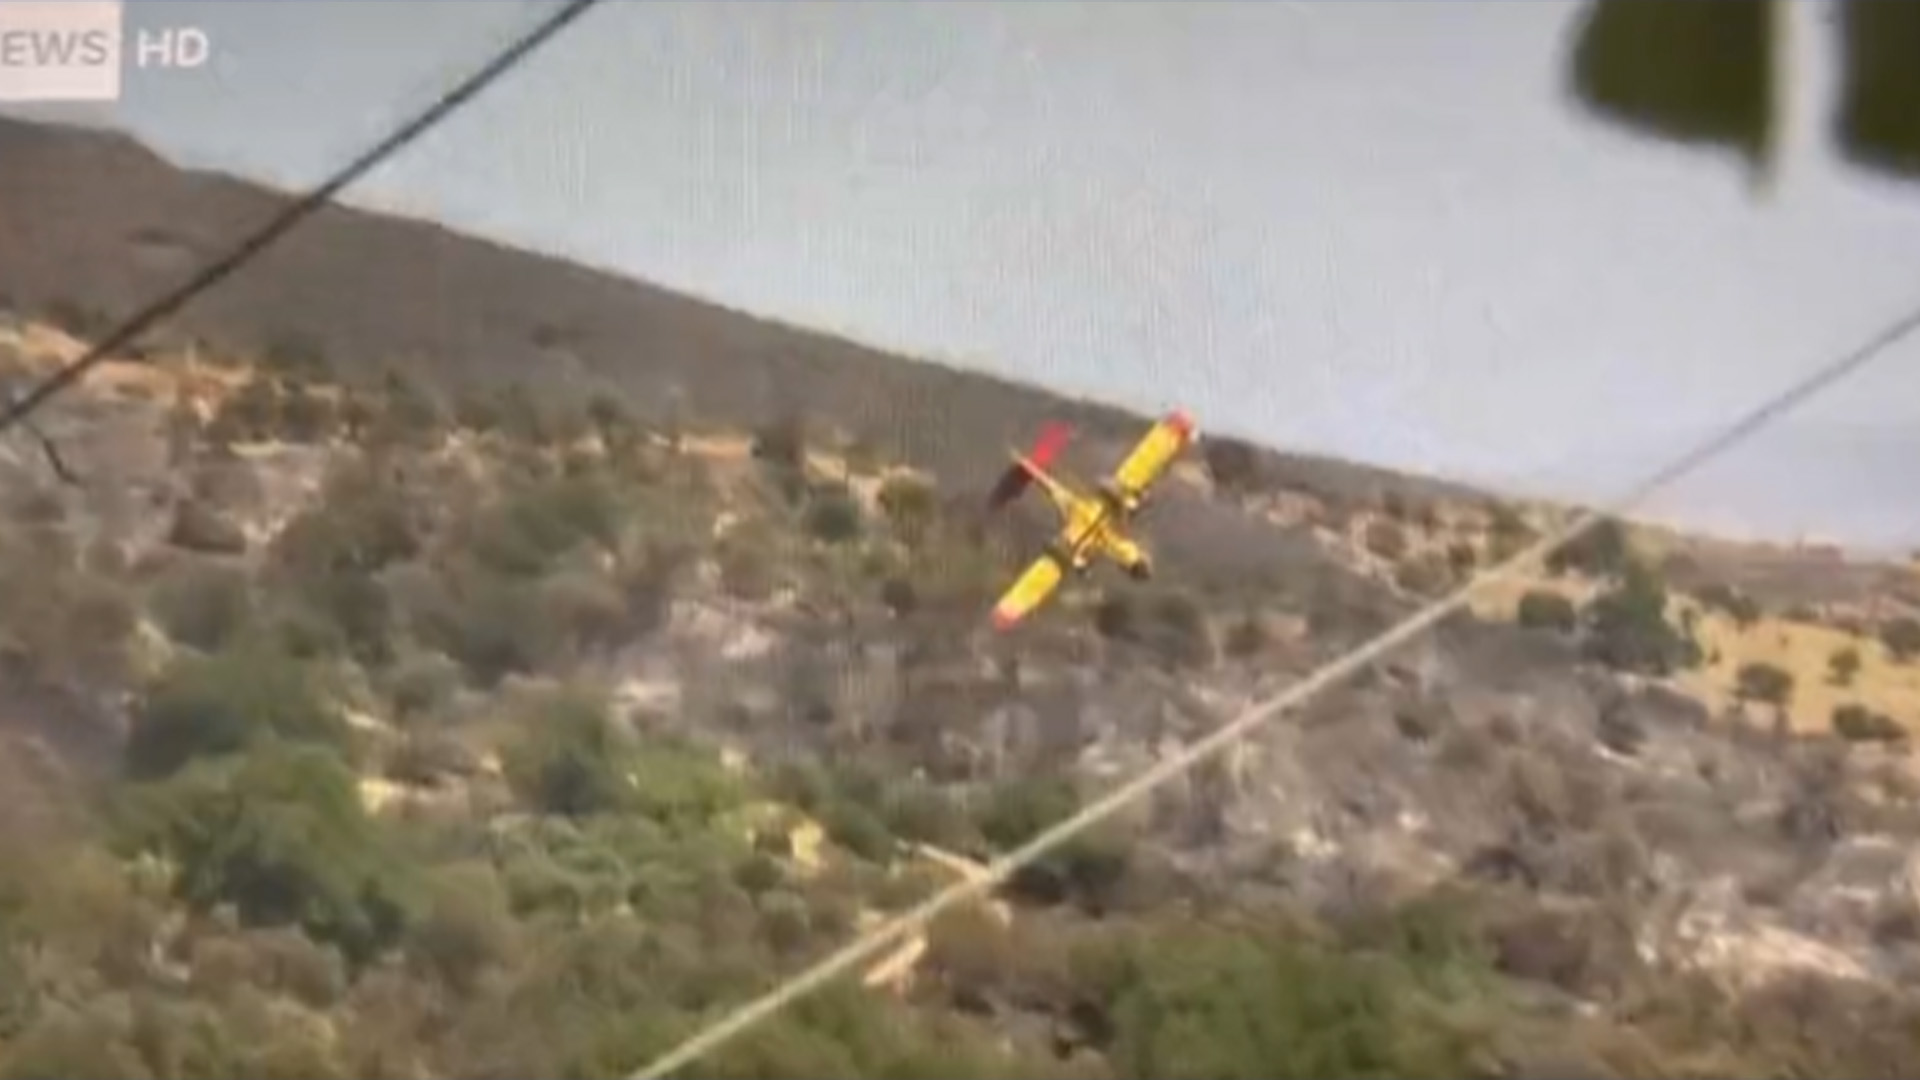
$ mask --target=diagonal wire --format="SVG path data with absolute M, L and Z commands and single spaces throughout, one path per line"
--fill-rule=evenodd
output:
M 432 129 L 601 1 L 570 0 L 550 6 L 548 15 L 475 72 L 439 96 L 431 104 L 238 243 L 230 252 L 206 265 L 185 282 L 145 306 L 94 343 L 82 355 L 7 405 L 0 415 L 0 434 L 20 423 L 56 395 L 69 388 L 109 355 L 121 350 L 150 329 L 232 275 L 337 196 L 339 192 Z
M 959 881 L 906 912 L 880 924 L 847 945 L 763 995 L 737 1007 L 636 1072 L 629 1080 L 658 1080 L 710 1053 L 958 904 L 985 893 L 1017 872 L 1222 750 L 1281 713 L 1298 706 L 1401 647 L 1457 611 L 1483 586 L 1545 558 L 1610 516 L 1623 515 L 1660 490 L 1755 434 L 1799 405 L 1862 368 L 1920 328 L 1919 307 L 1896 320 L 1858 346 L 1773 396 L 1643 481 L 1603 509 L 1583 511 L 1557 531 L 1493 567 L 1374 638 L 1330 662 L 1126 782 L 1013 851 L 993 860 L 982 874 Z

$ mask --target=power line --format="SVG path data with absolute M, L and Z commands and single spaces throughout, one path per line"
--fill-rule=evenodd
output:
M 87 371 L 229 277 L 338 195 L 342 190 L 432 129 L 601 1 L 567 0 L 474 73 L 444 93 L 419 113 L 279 213 L 257 231 L 240 241 L 228 254 L 207 264 L 181 285 L 146 305 L 60 370 L 11 403 L 0 414 L 0 433 L 4 433 L 85 375 Z
M 658 1080 L 710 1053 L 960 903 L 989 891 L 1022 869 L 1225 748 L 1283 712 L 1295 708 L 1404 645 L 1465 606 L 1469 598 L 1485 585 L 1541 560 L 1611 516 L 1624 514 L 1658 491 L 1741 442 L 1802 403 L 1850 375 L 1920 328 L 1920 308 L 1914 309 L 1844 355 L 1773 396 L 1629 490 L 1606 509 L 1584 511 L 1566 525 L 1371 639 L 1153 766 L 1011 852 L 992 861 L 984 873 L 955 883 L 908 911 L 877 926 L 839 950 L 757 998 L 738 1007 L 631 1075 L 631 1080 Z

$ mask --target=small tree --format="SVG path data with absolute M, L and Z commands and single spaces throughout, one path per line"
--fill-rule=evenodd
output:
M 861 504 L 844 487 L 836 486 L 815 493 L 805 511 L 805 527 L 813 537 L 827 543 L 847 543 L 860 537 L 864 527 Z
M 1265 620 L 1257 613 L 1250 612 L 1235 620 L 1228 629 L 1223 644 L 1223 650 L 1228 656 L 1238 659 L 1245 659 L 1263 651 L 1272 640 L 1272 633 Z
M 1881 641 L 1891 657 L 1898 663 L 1904 663 L 1920 653 L 1920 620 L 1903 616 L 1888 621 L 1881 629 Z
M 1834 686 L 1843 687 L 1850 686 L 1860 669 L 1862 661 L 1858 648 L 1846 646 L 1836 650 L 1830 655 L 1828 663 L 1830 681 Z
M 1397 562 L 1407 553 L 1408 545 L 1404 530 L 1393 521 L 1383 519 L 1369 523 L 1364 534 L 1364 542 L 1368 551 L 1386 561 Z
M 807 441 L 804 421 L 798 415 L 788 414 L 777 418 L 761 427 L 755 434 L 751 449 L 752 457 L 770 465 L 797 470 L 804 465 Z
M 1607 518 L 1549 555 L 1545 565 L 1552 574 L 1560 574 L 1571 570 L 1595 577 L 1615 576 L 1624 572 L 1628 565 L 1631 549 L 1626 527 L 1618 519 Z
M 1558 592 L 1542 589 L 1530 590 L 1521 597 L 1516 612 L 1516 621 L 1523 627 L 1562 633 L 1572 632 L 1577 626 L 1577 611 L 1571 600 Z
M 141 846 L 160 851 L 181 866 L 177 888 L 187 902 L 202 909 L 221 903 L 232 904 L 245 924 L 265 926 L 298 925 L 316 940 L 337 945 L 351 961 L 365 961 L 398 939 L 406 923 L 400 868 L 382 847 L 379 833 L 364 811 L 352 772 L 335 754 L 321 748 L 271 742 L 233 760 L 200 763 L 165 783 L 136 791 L 136 804 L 127 816 Z
M 1757 601 L 1730 586 L 1723 583 L 1712 583 L 1699 590 L 1697 597 L 1702 606 L 1726 615 L 1742 630 L 1750 629 L 1760 618 L 1763 613 Z
M 613 734 L 602 703 L 583 695 L 565 694 L 543 702 L 528 719 L 527 733 L 511 750 L 505 762 L 507 779 L 515 791 L 541 812 L 568 817 L 580 817 L 616 810 L 633 802 L 633 791 L 617 760 Z
M 125 751 L 130 773 L 139 778 L 168 777 L 194 759 L 235 753 L 269 736 L 282 741 L 344 746 L 350 733 L 337 711 L 322 697 L 307 667 L 264 642 L 243 640 L 211 656 L 183 658 L 168 669 L 140 707 Z
M 1665 619 L 1666 590 L 1652 570 L 1630 559 L 1619 585 L 1591 601 L 1586 612 L 1588 654 L 1598 661 L 1618 670 L 1663 676 L 1698 661 L 1698 649 Z
M 1493 562 L 1503 562 L 1517 554 L 1533 537 L 1533 531 L 1517 511 L 1503 503 L 1491 502 L 1486 508 L 1489 556 Z
M 1860 703 L 1848 703 L 1835 708 L 1830 720 L 1834 733 L 1849 742 L 1896 742 L 1906 738 L 1906 730 L 1896 720 L 1884 714 L 1876 713 Z
M 1202 453 L 1210 479 L 1220 490 L 1230 492 L 1247 492 L 1258 488 L 1260 479 L 1260 465 L 1257 453 L 1250 445 L 1235 439 L 1215 438 L 1205 440 L 1202 446 Z
M 878 505 L 887 518 L 891 527 L 900 539 L 911 544 L 921 542 L 939 513 L 937 492 L 930 484 L 913 476 L 901 475 L 888 478 L 881 486 L 877 494 Z
M 1750 662 L 1741 666 L 1736 675 L 1736 693 L 1741 699 L 1782 707 L 1790 700 L 1794 686 L 1793 676 L 1785 670 L 1775 665 L 1763 662 Z
M 268 343 L 262 352 L 263 365 L 269 370 L 281 374 L 313 379 L 325 378 L 331 375 L 331 367 L 319 342 L 308 336 L 290 333 L 277 336 Z
M 1455 578 L 1466 578 L 1478 567 L 1478 553 L 1472 544 L 1462 541 L 1456 541 L 1448 546 L 1446 554 L 1449 567 Z

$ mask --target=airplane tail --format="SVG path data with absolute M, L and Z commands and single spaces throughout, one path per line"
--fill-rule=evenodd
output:
M 1001 475 L 993 487 L 988 500 L 989 510 L 998 510 L 1020 496 L 1033 481 L 1037 471 L 1048 467 L 1071 438 L 1072 430 L 1066 423 L 1054 422 L 1043 427 L 1026 454 L 1015 453 L 1012 464 Z

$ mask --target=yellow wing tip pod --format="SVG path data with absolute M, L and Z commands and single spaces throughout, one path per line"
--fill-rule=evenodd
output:
M 1165 417 L 1165 423 L 1180 439 L 1184 443 L 1192 440 L 1196 430 L 1192 415 L 1184 409 L 1175 408 Z
M 1036 559 L 1007 590 L 996 604 L 991 613 L 991 622 L 994 629 L 1001 632 L 1009 630 L 1050 597 L 1062 580 L 1065 571 L 1051 554 Z

